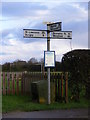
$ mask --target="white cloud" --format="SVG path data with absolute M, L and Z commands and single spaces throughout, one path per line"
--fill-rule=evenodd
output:
M 73 3 L 70 5 L 74 7 L 83 13 L 87 15 L 87 10 L 85 10 L 85 8 L 80 6 L 80 4 L 74 3 Z
M 75 33 L 75 35 L 73 35 L 73 49 L 87 49 L 88 47 L 88 32 L 84 32 L 86 33 L 81 34 L 83 33 Z
M 5 21 L 2 21 L 2 30 L 9 29 L 22 27 L 24 25 L 30 22 L 28 19 L 18 18 L 20 19 L 14 19 L 8 20 L 6 17 Z
M 18 40 L 13 39 L 15 40 L 10 39 L 8 42 L 9 45 L 7 46 L 2 46 L 0 43 L 0 48 L 1 46 L 3 50 L 3 54 L 4 53 L 7 55 L 2 55 L 2 59 L 3 61 L 7 61 L 8 60 L 13 61 L 17 59 L 21 59 L 24 60 L 22 59 L 26 60 L 31 58 L 32 57 L 36 57 L 38 59 L 42 57 L 43 55 L 43 51 L 46 50 L 46 42 L 39 42 L 37 39 L 36 42 L 24 44 L 24 43 Z
M 46 2 L 47 3 L 40 3 L 41 5 L 45 5 L 48 9 L 48 13 L 50 13 L 46 15 L 48 16 L 44 16 L 44 20 L 47 21 L 62 21 L 67 23 L 71 22 L 86 21 L 88 20 L 88 4 L 84 4 L 87 5 L 87 9 L 84 9 L 86 8 L 79 3 L 73 3 L 69 2 L 71 3 L 66 2 L 68 3 L 58 2 L 54 2 L 50 3 Z
M 36 12 L 36 16 L 39 16 L 37 17 L 42 16 L 40 17 L 44 16 L 47 16 L 49 14 L 49 10 L 37 10 Z
M 7 46 L 2 46 L 3 50 L 3 53 L 6 53 L 6 55 L 2 55 L 3 62 L 4 61 L 8 61 L 6 60 L 11 61 L 13 61 L 17 59 L 28 60 L 31 58 L 29 57 L 34 57 L 38 59 L 42 58 L 43 56 L 44 58 L 44 50 L 47 50 L 47 40 L 41 41 L 36 40 L 36 41 L 32 43 L 28 43 L 24 44 L 23 42 L 15 40 L 10 39 L 8 42 L 9 45 Z M 57 60 L 59 60 L 60 62 L 61 56 L 61 55 L 70 50 L 69 42 L 65 40 L 64 41 L 62 40 L 51 40 L 51 50 L 55 50 L 56 52 Z M 0 46 L 1 48 L 1 44 Z
M 39 4 L 46 6 L 47 6 L 48 9 L 51 10 L 49 9 L 54 9 L 54 8 L 59 6 L 60 7 L 63 3 L 64 2 L 56 1 L 58 2 L 54 1 L 52 2 L 42 2 Z
M 76 9 L 77 9 L 78 13 L 75 19 L 77 21 L 81 21 L 88 20 L 88 7 L 86 11 L 85 7 L 80 6 L 80 4 L 76 3 L 71 3 L 73 4 L 68 4 L 71 6 Z

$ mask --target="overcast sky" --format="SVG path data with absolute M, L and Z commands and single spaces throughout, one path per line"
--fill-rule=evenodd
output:
M 3 63 L 8 62 L 12 62 L 18 59 L 20 60 L 24 60 L 28 61 L 30 58 L 34 57 L 39 60 L 44 57 L 44 51 L 47 50 L 47 39 L 42 39 L 36 38 L 38 39 L 27 38 L 29 39 L 23 38 L 23 29 L 38 29 L 45 30 L 47 29 L 46 24 L 43 23 L 46 22 L 62 22 L 62 30 L 65 31 L 72 31 L 72 40 L 56 39 L 51 39 L 51 42 L 50 49 L 55 51 L 56 56 L 56 60 L 60 61 L 64 53 L 65 53 L 71 50 L 71 46 L 73 50 L 76 49 L 87 49 L 88 47 L 88 1 L 84 2 L 82 1 L 84 0 L 77 0 L 80 2 L 59 2 L 59 0 L 51 1 L 53 2 L 46 2 L 48 1 L 44 2 L 46 0 L 39 1 L 41 0 L 32 0 L 35 2 L 28 2 L 29 0 L 24 1 L 26 2 L 21 2 L 25 0 L 17 0 L 20 1 L 14 0 L 17 2 L 10 2 L 10 0 L 6 0 L 8 1 L 6 3 L 5 0 L 2 0 L 2 2 L 0 5 L 2 8 L 0 12 L 0 36 L 2 32 L 2 35 L 0 41 L 0 64 Z M 76 0 L 71 0 L 74 1 Z

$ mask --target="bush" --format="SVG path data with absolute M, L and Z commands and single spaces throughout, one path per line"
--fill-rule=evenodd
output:
M 85 94 L 87 98 L 90 98 L 89 93 L 89 82 L 90 66 L 89 62 L 90 60 L 90 50 L 75 50 L 71 51 L 65 54 L 64 55 L 62 59 L 63 72 L 64 71 L 68 71 L 70 72 L 69 85 L 70 90 L 71 88 L 73 99 L 75 99 L 75 101 L 79 101 L 81 91 L 84 89 L 82 89 L 84 85 L 85 87 L 86 94 L 85 92 Z

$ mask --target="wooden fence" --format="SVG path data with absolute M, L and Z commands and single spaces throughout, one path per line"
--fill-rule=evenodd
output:
M 12 94 L 13 95 L 18 94 L 16 95 L 23 94 L 21 95 L 29 93 L 30 89 L 30 86 L 31 82 L 35 81 L 46 80 L 47 80 L 47 73 L 43 73 L 45 74 L 38 72 L 40 73 L 36 72 L 25 73 L 19 72 L 2 72 L 4 73 L 0 73 L 0 77 L 2 81 L 2 94 L 4 95 L 8 95 Z M 60 98 L 65 98 L 66 103 L 68 100 L 68 74 L 67 72 L 65 73 L 58 72 L 54 73 L 56 72 L 51 72 L 50 74 L 51 78 L 51 82 L 54 82 L 55 84 L 55 92 L 56 100 L 58 100 Z
M 22 86 L 21 88 L 22 79 L 21 81 L 22 73 L 20 72 L 15 72 L 17 73 L 13 72 L 4 72 L 0 73 L 0 74 L 2 85 L 2 93 L 3 95 L 7 95 L 12 94 L 13 95 L 17 94 L 17 95 L 21 93 L 22 93 Z

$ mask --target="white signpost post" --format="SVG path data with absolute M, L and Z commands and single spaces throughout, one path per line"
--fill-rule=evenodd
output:
M 50 104 L 50 67 L 55 67 L 55 51 L 54 54 L 51 50 L 50 52 L 50 38 L 53 39 L 72 39 L 72 31 L 61 31 L 61 22 L 56 22 L 58 23 L 47 23 L 47 30 L 41 30 L 27 29 L 23 29 L 24 31 L 24 38 L 47 38 L 47 52 L 43 53 L 45 54 L 44 57 L 45 57 L 44 60 L 45 58 L 44 63 L 45 65 L 43 66 L 47 67 L 47 73 L 48 79 L 47 77 L 48 81 L 48 104 Z M 51 31 L 51 35 L 50 33 Z

